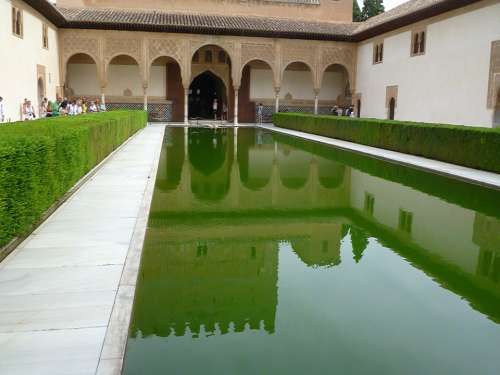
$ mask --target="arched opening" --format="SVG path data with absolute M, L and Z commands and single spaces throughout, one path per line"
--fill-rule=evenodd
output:
M 93 98 L 97 98 L 100 93 L 100 88 L 97 67 L 95 60 L 90 56 L 84 53 L 79 53 L 74 55 L 68 60 L 67 65 L 65 85 L 65 96 L 71 99 L 77 96 Z
M 302 62 L 292 62 L 287 66 L 283 72 L 280 94 L 280 112 L 314 112 L 314 91 L 313 76 L 311 68 L 306 64 Z
M 179 122 L 183 121 L 184 105 L 184 91 L 182 83 L 181 70 L 180 66 L 176 60 L 167 56 L 161 56 L 154 59 L 151 63 L 149 74 L 148 93 L 148 106 L 149 118 L 151 122 L 160 121 L 172 121 Z
M 356 115 L 359 119 L 361 116 L 361 99 L 358 99 L 357 102 L 357 110 Z
M 107 85 L 106 89 L 107 101 L 107 105 L 108 109 L 121 109 L 125 108 L 134 109 L 142 109 L 144 105 L 144 93 L 139 64 L 133 57 L 126 55 L 117 55 L 109 62 L 107 70 Z
M 497 98 L 496 105 L 494 110 L 493 127 L 498 128 L 500 128 L 500 89 L 499 89 L 497 94 Z
M 389 102 L 389 112 L 388 117 L 390 120 L 394 120 L 395 116 L 395 107 L 396 103 L 395 98 L 392 97 Z
M 192 119 L 223 120 L 227 120 L 232 111 L 234 92 L 232 88 L 231 71 L 231 61 L 227 52 L 221 47 L 214 45 L 206 45 L 194 52 L 191 62 L 191 73 L 192 81 L 189 88 L 188 105 L 188 116 Z
M 275 110 L 274 74 L 270 65 L 264 61 L 255 59 L 248 62 L 243 66 L 240 93 L 240 117 L 242 122 L 257 122 L 261 119 L 264 124 L 272 121 L 272 115 Z M 259 111 L 259 104 L 262 104 L 262 108 Z M 248 91 L 248 95 L 244 94 Z
M 192 82 L 189 88 L 189 117 L 192 119 L 204 119 L 221 120 L 224 114 L 224 103 L 227 107 L 227 91 L 224 83 L 220 78 L 210 71 L 205 71 L 196 77 Z
M 41 108 L 43 100 L 45 96 L 45 86 L 44 81 L 42 77 L 39 77 L 37 83 L 37 94 L 38 104 L 38 108 Z
M 345 109 L 352 105 L 352 101 L 348 71 L 343 65 L 337 64 L 332 64 L 326 68 L 323 74 L 321 89 L 319 98 L 320 100 L 318 109 L 318 113 L 323 114 L 330 114 L 331 108 L 335 105 L 340 108 Z

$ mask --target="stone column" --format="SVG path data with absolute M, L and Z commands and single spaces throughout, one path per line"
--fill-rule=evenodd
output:
M 239 87 L 234 87 L 234 126 L 238 126 L 238 101 Z
M 189 124 L 188 117 L 188 106 L 189 92 L 189 88 L 184 88 L 184 124 L 187 125 Z
M 275 111 L 276 113 L 279 112 L 279 101 L 280 91 L 280 87 L 276 87 L 274 88 L 275 94 Z
M 314 114 L 316 115 L 318 114 L 318 110 L 319 96 L 320 91 L 319 89 L 315 89 L 314 91 L 315 95 L 314 104 Z
M 102 88 L 101 86 L 101 104 L 105 106 L 106 104 L 105 92 L 106 88 L 104 85 Z M 100 108 L 99 109 L 100 111 Z
M 147 111 L 148 111 L 148 87 L 147 85 L 143 85 L 143 92 L 144 100 L 143 98 L 144 104 L 144 110 Z

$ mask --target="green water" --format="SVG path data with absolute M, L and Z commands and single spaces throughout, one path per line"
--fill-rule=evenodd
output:
M 500 368 L 500 192 L 479 187 L 305 141 L 252 129 L 188 129 L 167 129 L 153 199 L 124 366 L 124 374 L 499 374 Z

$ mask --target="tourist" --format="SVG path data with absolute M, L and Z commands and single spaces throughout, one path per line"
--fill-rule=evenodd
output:
M 88 108 L 88 112 L 91 113 L 98 112 L 98 109 L 96 103 L 92 101 L 91 103 L 90 101 L 90 104 Z
M 24 116 L 24 120 L 34 120 L 36 117 L 35 110 L 30 100 L 27 100 L 26 103 L 25 107 L 24 105 L 25 111 Z
M 105 103 L 103 102 L 101 102 L 98 106 L 99 112 L 105 112 L 107 110 L 106 107 Z M 97 100 L 97 103 L 99 103 L 99 100 Z
M 5 120 L 5 106 L 3 101 L 3 97 L 0 96 L 0 123 L 4 122 Z
M 338 116 L 338 107 L 335 105 L 331 110 L 331 115 L 336 116 Z
M 79 115 L 83 113 L 83 107 L 82 102 L 80 99 L 75 102 L 75 115 Z
M 213 102 L 213 103 L 212 107 L 214 115 L 214 120 L 217 120 L 218 103 L 218 102 L 217 98 L 215 98 Z
M 43 118 L 47 117 L 48 107 L 48 100 L 45 96 L 42 101 L 40 105 L 39 112 L 39 118 Z
M 47 112 L 46 117 L 54 117 L 59 116 L 59 110 L 58 112 L 59 106 L 59 104 L 55 101 L 49 101 L 48 104 L 47 108 Z
M 262 124 L 263 120 L 263 104 L 261 103 L 260 102 L 257 108 L 257 120 L 259 124 Z
M 68 101 L 66 97 L 60 102 L 59 108 L 58 110 L 61 115 L 67 115 L 68 113 Z

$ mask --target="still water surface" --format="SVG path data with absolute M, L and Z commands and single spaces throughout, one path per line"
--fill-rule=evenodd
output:
M 174 129 L 166 131 L 149 221 L 124 368 L 124 374 L 500 374 L 500 192 L 490 190 L 302 140 L 251 129 Z

